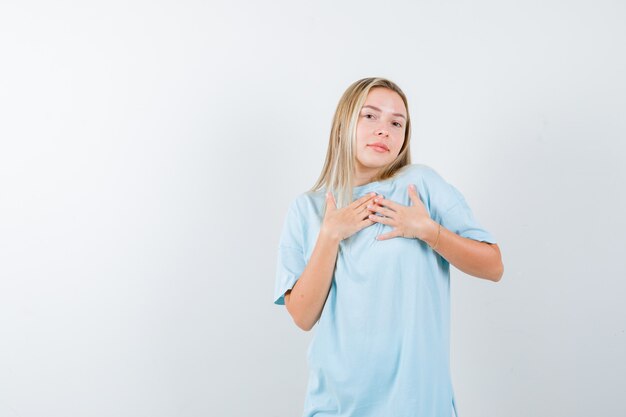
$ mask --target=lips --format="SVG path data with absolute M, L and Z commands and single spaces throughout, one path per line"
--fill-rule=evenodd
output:
M 375 150 L 379 152 L 384 152 L 389 151 L 389 148 L 383 143 L 377 142 L 379 143 L 375 143 L 367 145 L 367 146 L 371 147 Z

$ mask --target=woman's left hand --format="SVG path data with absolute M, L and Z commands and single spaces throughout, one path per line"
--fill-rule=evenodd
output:
M 413 184 L 408 186 L 408 192 L 413 205 L 407 206 L 385 199 L 381 197 L 377 197 L 372 205 L 368 206 L 368 211 L 373 212 L 369 216 L 370 220 L 388 225 L 394 228 L 391 232 L 378 236 L 376 240 L 384 240 L 395 237 L 417 238 L 422 240 L 427 235 L 434 225 L 434 223 L 430 217 L 428 211 L 422 202 Z M 379 213 L 387 217 L 378 216 L 373 213 Z

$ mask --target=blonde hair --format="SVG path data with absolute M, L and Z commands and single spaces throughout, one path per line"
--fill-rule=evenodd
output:
M 397 93 L 403 100 L 407 113 L 407 118 L 405 124 L 405 137 L 400 151 L 396 159 L 377 174 L 371 181 L 384 180 L 393 177 L 402 167 L 411 164 L 410 155 L 410 119 L 407 98 L 399 86 L 387 79 L 379 77 L 362 78 L 349 86 L 340 99 L 334 115 L 329 140 L 326 157 L 322 171 L 317 181 L 309 191 L 314 192 L 326 186 L 326 191 L 330 191 L 334 194 L 338 208 L 345 207 L 351 203 L 353 197 L 352 192 L 356 153 L 356 131 L 359 113 L 371 88 L 381 87 L 389 89 Z

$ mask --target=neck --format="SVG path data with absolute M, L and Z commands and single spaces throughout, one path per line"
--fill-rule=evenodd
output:
M 361 171 L 357 171 L 354 176 L 353 181 L 353 185 L 354 187 L 364 185 L 369 183 L 373 181 L 378 172 L 378 169 L 371 169 L 366 172 Z

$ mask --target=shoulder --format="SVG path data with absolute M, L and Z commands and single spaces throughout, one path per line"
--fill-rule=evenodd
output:
M 406 182 L 415 184 L 420 194 L 434 210 L 445 210 L 455 205 L 464 199 L 463 195 L 436 170 L 431 166 L 424 164 L 412 164 L 402 168 L 405 170 L 403 176 Z
M 297 215 L 301 215 L 305 216 L 313 211 L 318 211 L 320 207 L 323 207 L 325 200 L 325 189 L 315 191 L 307 191 L 297 194 L 291 201 L 289 205 L 289 211 Z
M 445 181 L 441 175 L 433 168 L 430 165 L 414 163 L 415 164 L 410 164 L 403 167 L 398 171 L 398 177 L 406 179 L 408 183 L 422 184 L 426 186 L 435 186 L 440 185 Z

